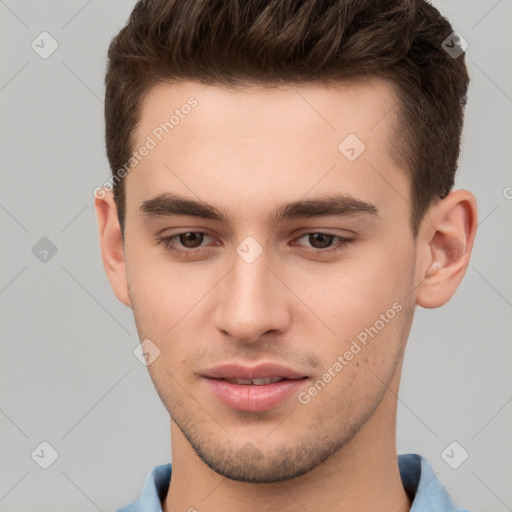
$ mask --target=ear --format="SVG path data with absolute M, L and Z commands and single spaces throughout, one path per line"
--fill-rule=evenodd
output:
M 127 306 L 131 307 L 128 291 L 124 249 L 120 226 L 117 213 L 117 208 L 114 199 L 112 190 L 108 187 L 104 187 L 95 194 L 95 207 L 99 233 L 100 246 L 104 268 L 113 290 L 118 300 Z
M 429 209 L 420 227 L 417 240 L 416 283 L 416 301 L 418 305 L 427 308 L 435 308 L 444 305 L 452 297 L 459 285 L 464 275 L 468 265 L 477 229 L 477 213 L 476 198 L 467 190 L 458 190 L 452 192 Z

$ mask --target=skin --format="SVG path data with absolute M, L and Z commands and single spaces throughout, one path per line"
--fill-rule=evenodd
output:
M 156 389 L 170 415 L 173 473 L 163 510 L 236 511 L 406 511 L 411 505 L 401 485 L 396 454 L 396 409 L 403 355 L 416 306 L 435 309 L 449 301 L 467 269 L 477 223 L 476 200 L 470 192 L 457 189 L 429 209 L 415 240 L 410 225 L 410 176 L 389 156 L 396 101 L 393 86 L 377 77 L 364 83 L 349 83 L 332 88 L 317 84 L 237 89 L 182 82 L 156 85 L 145 99 L 134 145 L 139 148 L 153 130 L 192 95 L 199 103 L 126 177 L 126 227 L 124 248 L 113 195 L 107 190 L 95 201 L 103 262 L 116 297 L 133 310 L 140 340 L 148 338 L 160 349 L 160 355 L 148 368 Z M 256 413 L 235 411 L 219 402 L 209 391 L 199 373 L 218 364 L 236 361 L 250 366 L 258 362 L 279 362 L 310 377 L 306 390 L 351 346 L 352 341 L 397 302 L 403 307 L 308 404 L 301 404 L 295 395 L 270 410 Z M 283 203 L 320 197 L 337 192 L 375 205 L 379 215 L 323 216 L 267 222 L 266 217 Z M 140 204 L 163 193 L 172 193 L 221 208 L 231 217 L 229 223 L 191 216 L 144 216 Z M 206 232 L 199 246 L 175 238 L 174 247 L 198 251 L 188 258 L 168 252 L 157 238 L 187 232 Z M 349 133 L 356 134 L 367 149 L 352 163 L 337 148 Z M 253 263 L 246 263 L 235 250 L 248 235 L 259 243 L 263 252 Z M 322 245 L 307 235 L 321 232 L 354 240 L 330 253 L 320 252 L 340 244 L 336 236 Z

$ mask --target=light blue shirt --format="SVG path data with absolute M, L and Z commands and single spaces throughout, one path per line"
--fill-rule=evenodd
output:
M 398 455 L 398 464 L 403 487 L 412 503 L 411 512 L 470 512 L 466 509 L 462 509 L 455 506 L 446 490 L 437 479 L 431 466 L 425 457 L 415 454 Z M 161 504 L 167 493 L 169 487 L 171 475 L 171 462 L 155 467 L 147 476 L 138 500 L 131 504 L 121 508 L 116 512 L 162 512 Z

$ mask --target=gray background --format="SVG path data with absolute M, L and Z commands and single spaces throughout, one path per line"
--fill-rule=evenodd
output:
M 111 511 L 136 499 L 148 470 L 170 459 L 169 420 L 144 367 L 132 353 L 138 342 L 131 311 L 115 299 L 101 265 L 92 191 L 110 176 L 103 141 L 103 82 L 108 42 L 123 25 L 135 2 L 115 0 L 64 1 L 0 0 L 0 45 L 1 171 L 0 218 L 2 232 L 0 278 L 1 351 L 0 440 L 1 445 L 0 512 Z M 407 351 L 399 400 L 397 437 L 399 453 L 416 452 L 427 457 L 457 504 L 479 512 L 512 510 L 512 376 L 511 369 L 512 279 L 511 195 L 512 91 L 511 1 L 445 0 L 434 3 L 469 44 L 467 55 L 471 84 L 457 188 L 469 188 L 478 199 L 480 224 L 472 261 L 463 282 L 453 299 L 443 309 L 418 311 Z M 44 60 L 30 46 L 42 31 L 48 31 L 60 47 Z M 42 469 L 31 455 L 46 440 L 59 454 L 49 469 Z M 440 454 L 453 440 L 460 444 L 450 453 L 452 461 L 462 458 L 464 448 L 470 456 L 457 470 L 450 467 Z M 51 240 L 58 250 L 41 261 L 33 249 L 45 237 Z

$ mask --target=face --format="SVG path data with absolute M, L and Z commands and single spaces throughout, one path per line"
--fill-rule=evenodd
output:
M 174 423 L 202 460 L 216 472 L 237 481 L 273 482 L 304 474 L 350 443 L 356 434 L 364 430 L 382 405 L 388 385 L 397 377 L 414 310 L 412 291 L 416 249 L 411 230 L 409 176 L 389 156 L 396 101 L 391 85 L 377 78 L 363 84 L 346 84 L 335 88 L 313 85 L 276 88 L 229 89 L 186 82 L 156 86 L 145 99 L 135 147 L 152 146 L 125 179 L 126 195 L 125 257 L 129 296 L 141 341 L 147 339 L 161 352 L 148 368 L 155 386 Z M 257 377 L 287 378 L 279 382 L 253 381 Z

